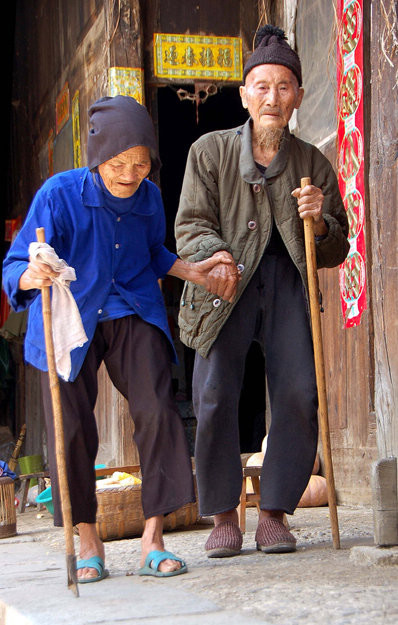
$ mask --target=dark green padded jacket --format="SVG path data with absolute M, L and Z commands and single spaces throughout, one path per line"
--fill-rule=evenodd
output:
M 290 193 L 300 185 L 301 177 L 310 177 L 313 184 L 321 189 L 324 195 L 323 215 L 328 228 L 328 236 L 316 242 L 317 268 L 337 266 L 343 262 L 349 250 L 347 217 L 339 190 L 336 176 L 330 163 L 316 147 L 295 137 L 286 129 L 278 153 L 266 171 L 265 180 L 253 160 L 251 137 L 251 119 L 238 128 L 209 133 L 203 136 L 192 145 L 189 153 L 175 226 L 177 252 L 182 259 L 193 262 L 208 258 L 221 249 L 229 251 L 243 270 L 236 297 L 233 303 L 224 302 L 201 287 L 188 282 L 184 286 L 179 315 L 181 341 L 205 357 L 254 273 L 262 257 L 271 235 L 273 218 L 288 252 L 300 274 L 308 297 L 303 221 L 298 215 L 297 201 Z

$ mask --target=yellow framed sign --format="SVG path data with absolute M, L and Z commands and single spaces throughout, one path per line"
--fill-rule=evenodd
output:
M 80 126 L 79 103 L 79 91 L 76 91 L 72 99 L 72 121 L 73 143 L 73 152 L 74 168 L 79 168 L 82 166 L 81 153 L 81 145 Z
M 242 81 L 242 40 L 238 37 L 225 37 L 167 34 L 154 33 L 154 72 L 157 77 L 173 79 L 196 79 L 216 81 Z
M 134 97 L 140 104 L 144 104 L 143 74 L 143 70 L 140 68 L 118 67 L 111 67 L 108 71 L 109 93 L 110 96 L 125 95 Z

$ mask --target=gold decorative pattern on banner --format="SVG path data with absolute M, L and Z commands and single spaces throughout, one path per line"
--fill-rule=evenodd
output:
M 340 88 L 340 114 L 343 120 L 348 119 L 350 115 L 355 114 L 361 100 L 362 94 L 362 83 L 363 81 L 361 71 L 357 65 L 354 65 L 344 74 Z
M 81 143 L 80 128 L 79 105 L 79 91 L 76 91 L 73 97 L 72 102 L 72 121 L 73 143 L 73 152 L 74 168 L 81 168 Z
M 364 260 L 358 251 L 350 255 L 349 255 L 344 265 L 344 275 L 342 287 L 345 298 L 349 300 L 354 300 L 358 299 L 363 289 L 365 281 L 365 269 Z
M 345 18 L 342 23 L 342 30 L 341 35 L 342 43 L 341 47 L 342 53 L 348 55 L 356 48 L 361 34 L 362 24 L 362 10 L 360 5 L 357 1 L 350 2 L 345 2 Z
M 108 71 L 109 95 L 113 97 L 117 95 L 133 96 L 140 104 L 144 104 L 143 72 L 142 68 L 115 67 L 111 67 Z
M 159 77 L 177 79 L 198 79 L 228 81 L 242 81 L 242 40 L 238 37 L 225 37 L 166 34 L 154 33 L 154 66 L 155 75 Z
M 358 236 L 363 226 L 365 217 L 364 216 L 364 204 L 362 196 L 358 190 L 354 190 L 347 194 L 344 199 L 344 204 L 347 214 L 349 225 L 349 239 L 352 239 Z

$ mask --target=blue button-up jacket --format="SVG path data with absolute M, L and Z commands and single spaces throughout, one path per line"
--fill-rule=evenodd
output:
M 57 254 L 76 270 L 76 279 L 70 287 L 79 309 L 88 340 L 83 346 L 75 349 L 71 352 L 72 366 L 70 381 L 75 379 L 83 362 L 111 287 L 114 285 L 136 314 L 146 321 L 160 328 L 172 343 L 163 297 L 157 281 L 170 270 L 177 257 L 166 249 L 163 244 L 165 235 L 165 215 L 159 189 L 146 178 L 132 197 L 131 212 L 118 215 L 104 207 L 103 195 L 91 172 L 86 167 L 57 174 L 47 180 L 35 196 L 26 219 L 3 263 L 3 286 L 13 310 L 20 311 L 30 307 L 25 342 L 25 357 L 27 362 L 42 370 L 47 370 L 40 290 L 21 291 L 18 287 L 20 276 L 27 269 L 29 244 L 36 239 L 36 228 L 44 226 L 46 242 L 55 249 Z

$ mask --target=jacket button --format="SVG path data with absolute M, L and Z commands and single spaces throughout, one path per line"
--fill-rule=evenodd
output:
M 248 227 L 251 231 L 252 230 L 256 229 L 257 226 L 256 221 L 252 220 L 248 222 Z
M 213 300 L 213 305 L 216 309 L 217 308 L 221 305 L 221 299 L 217 298 Z
M 244 265 L 240 263 L 240 264 L 237 265 L 237 268 L 240 273 L 244 273 L 243 272 L 245 268 L 245 266 Z
M 102 312 L 102 309 L 99 309 L 98 312 L 98 314 L 102 314 L 103 310 Z
M 256 183 L 256 184 L 253 185 L 253 190 L 255 193 L 259 193 L 261 190 L 261 185 Z

